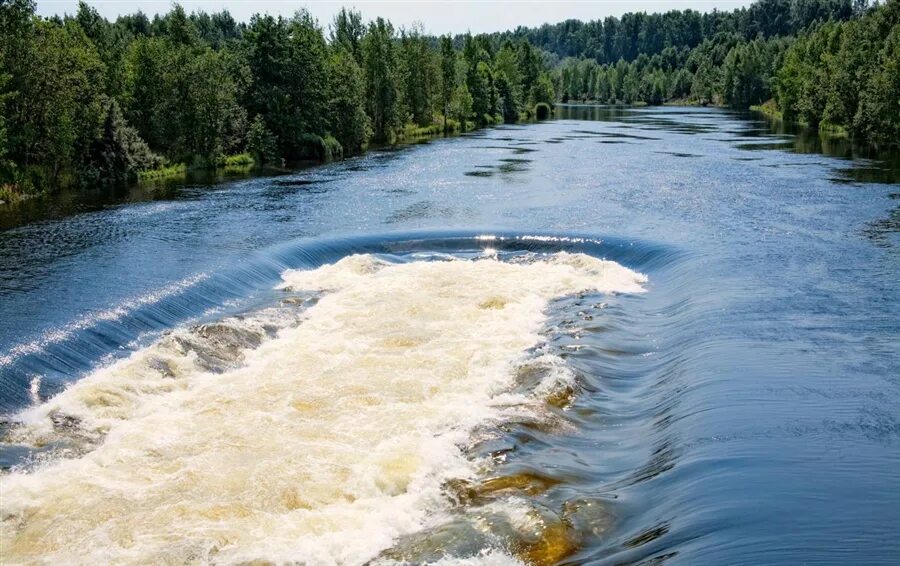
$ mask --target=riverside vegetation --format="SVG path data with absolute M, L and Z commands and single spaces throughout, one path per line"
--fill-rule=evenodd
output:
M 670 11 L 664 14 L 635 13 L 584 23 L 577 21 L 494 34 L 429 37 L 419 28 L 397 30 L 381 17 L 366 24 L 358 12 L 342 10 L 325 29 L 303 9 L 290 18 L 256 15 L 247 23 L 236 22 L 228 12 L 187 14 L 180 5 L 152 19 L 140 12 L 109 22 L 83 2 L 74 16 L 38 18 L 33 0 L 0 0 L 0 202 L 66 186 L 83 186 L 183 175 L 188 168 L 221 168 L 238 171 L 305 160 L 328 160 L 363 152 L 370 142 L 384 143 L 548 115 L 554 101 L 586 100 L 620 104 L 713 103 L 744 109 L 757 105 L 788 120 L 844 131 L 863 142 L 888 145 L 900 140 L 900 0 L 869 6 L 865 0 L 764 0 L 731 12 Z
M 235 170 L 307 160 L 329 160 L 363 151 L 370 142 L 389 143 L 412 136 L 431 135 L 517 120 L 554 101 L 555 92 L 542 54 L 526 41 L 506 42 L 497 49 L 487 37 L 429 38 L 418 29 L 397 30 L 381 17 L 366 25 L 358 12 L 342 10 L 326 31 L 303 9 L 290 18 L 256 15 L 247 23 L 237 23 L 227 12 L 187 14 L 181 6 L 151 20 L 141 12 L 109 22 L 83 2 L 74 16 L 43 18 L 36 16 L 33 0 L 0 0 L 0 200 L 7 201 L 61 186 L 81 186 L 183 175 L 188 168 L 220 168 Z
M 824 129 L 846 132 L 862 143 L 893 146 L 900 142 L 900 2 L 893 0 L 870 6 L 866 0 L 761 0 L 742 10 L 701 14 L 690 10 L 648 15 L 639 13 L 585 23 L 574 21 L 501 35 L 496 39 L 521 38 L 565 57 L 555 67 L 555 83 L 563 100 L 586 100 L 608 103 L 660 105 L 668 102 L 723 105 L 742 110 L 753 108 L 782 119 Z

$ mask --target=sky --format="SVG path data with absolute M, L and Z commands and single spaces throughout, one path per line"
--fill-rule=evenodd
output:
M 632 1 L 610 0 L 487 0 L 425 1 L 403 0 L 385 1 L 363 0 L 180 0 L 180 4 L 189 12 L 199 10 L 214 12 L 226 9 L 239 21 L 247 21 L 253 13 L 290 15 L 304 6 L 325 27 L 342 6 L 358 9 L 366 20 L 380 16 L 390 20 L 397 27 L 408 27 L 421 22 L 426 33 L 435 34 L 472 32 L 476 33 L 511 30 L 521 25 L 532 27 L 572 18 L 589 20 L 636 11 L 661 12 L 676 9 L 694 9 L 700 11 L 729 10 L 751 4 L 750 0 L 642 0 Z M 167 13 L 174 2 L 170 0 L 86 0 L 108 19 L 140 10 L 152 18 L 155 13 Z M 78 0 L 37 0 L 37 13 L 46 16 L 76 12 Z

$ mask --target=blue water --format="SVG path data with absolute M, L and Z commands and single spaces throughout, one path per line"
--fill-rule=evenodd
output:
M 554 344 L 581 376 L 582 390 L 568 412 L 574 432 L 509 431 L 516 450 L 508 466 L 557 478 L 560 483 L 537 498 L 552 510 L 584 497 L 604 501 L 613 517 L 611 529 L 581 545 L 565 563 L 834 563 L 900 564 L 900 543 L 894 533 L 900 518 L 900 255 L 897 163 L 769 128 L 765 123 L 720 110 L 665 108 L 621 110 L 564 106 L 550 122 L 497 128 L 365 156 L 280 177 L 246 179 L 212 186 L 181 186 L 131 199 L 100 199 L 84 206 L 29 215 L 27 224 L 7 219 L 0 237 L 0 408 L 7 416 L 48 397 L 97 366 L 124 355 L 170 328 L 250 310 L 274 300 L 273 286 L 284 268 L 319 265 L 356 252 L 466 251 L 480 234 L 503 235 L 501 248 L 582 251 L 621 262 L 650 276 L 647 294 L 608 299 L 602 324 L 579 321 L 579 346 L 563 331 Z M 553 327 L 566 328 L 578 306 L 562 304 L 549 313 Z M 0 465 L 14 465 L 21 452 L 0 447 Z M 566 237 L 564 241 L 520 239 L 527 235 Z

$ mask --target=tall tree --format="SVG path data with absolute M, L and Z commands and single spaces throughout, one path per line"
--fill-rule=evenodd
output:
M 142 138 L 148 141 L 152 147 L 163 148 L 166 142 L 164 106 L 168 93 L 167 73 L 172 69 L 172 59 L 169 45 L 163 38 L 140 37 L 130 45 L 125 56 L 125 117 L 137 130 Z
M 415 28 L 401 33 L 401 56 L 403 79 L 403 88 L 404 106 L 414 123 L 421 126 L 429 125 L 433 120 L 433 86 L 437 81 L 437 69 L 433 55 L 420 29 Z
M 40 20 L 33 27 L 34 34 L 25 51 L 18 53 L 21 63 L 16 69 L 18 75 L 13 79 L 19 92 L 7 105 L 10 134 L 10 155 L 15 162 L 28 168 L 37 176 L 36 183 L 61 184 L 66 182 L 64 175 L 72 175 L 87 156 L 91 142 L 99 136 L 102 123 L 102 91 L 105 69 L 93 45 L 76 23 L 62 27 Z
M 397 60 L 393 25 L 381 18 L 377 18 L 369 27 L 368 31 L 362 42 L 362 50 L 366 75 L 366 88 L 368 104 L 368 114 L 372 122 L 373 135 L 376 141 L 389 142 L 395 138 L 397 129 L 401 126 L 401 120 Z
M 449 35 L 441 37 L 440 43 L 441 55 L 441 106 L 444 119 L 444 130 L 447 131 L 447 119 L 450 112 L 450 105 L 457 82 L 456 77 L 456 53 L 453 47 L 452 40 Z
M 363 72 L 350 51 L 340 44 L 333 47 L 328 66 L 329 86 L 329 96 L 328 105 L 330 113 L 329 126 L 330 132 L 341 144 L 346 155 L 363 151 L 372 132 L 370 122 L 365 110 L 366 102 L 366 90 Z
M 350 53 L 358 64 L 362 62 L 361 43 L 366 31 L 366 27 L 362 20 L 362 16 L 358 11 L 341 8 L 331 25 L 330 38 L 332 45 L 342 47 Z

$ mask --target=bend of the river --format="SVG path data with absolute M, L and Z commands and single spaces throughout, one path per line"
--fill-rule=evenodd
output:
M 0 544 L 14 563 L 396 563 L 897 564 L 900 515 L 900 163 L 895 157 L 860 156 L 841 143 L 774 129 L 761 120 L 716 109 L 561 106 L 553 121 L 489 129 L 272 177 L 173 188 L 136 199 L 103 200 L 0 217 L 0 485 Z

